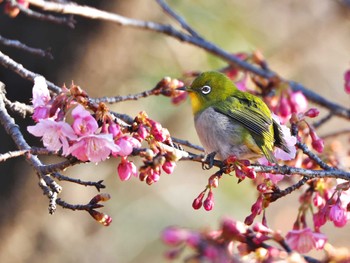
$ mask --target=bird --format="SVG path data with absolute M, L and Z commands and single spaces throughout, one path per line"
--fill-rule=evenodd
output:
M 250 93 L 239 90 L 233 82 L 225 74 L 215 71 L 209 71 L 202 73 L 195 78 L 191 85 L 183 88 L 188 92 L 192 107 L 195 127 L 199 138 L 208 156 L 214 160 L 214 156 L 221 160 L 225 160 L 230 156 L 234 156 L 239 159 L 255 160 L 263 156 L 271 163 L 278 163 L 273 153 L 274 147 L 277 147 L 288 153 L 290 152 L 279 122 L 273 118 L 270 110 L 262 99 Z

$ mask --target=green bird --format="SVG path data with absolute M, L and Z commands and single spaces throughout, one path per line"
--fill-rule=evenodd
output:
M 238 159 L 256 159 L 264 155 L 271 163 L 276 163 L 276 159 L 273 154 L 273 151 L 275 146 L 288 153 L 290 152 L 285 141 L 280 124 L 276 122 L 273 118 L 270 110 L 262 99 L 247 92 L 240 91 L 230 79 L 223 74 L 215 71 L 201 73 L 193 82 L 190 87 L 185 88 L 190 97 L 194 116 L 195 127 L 200 140 L 206 151 L 213 159 L 215 155 L 223 161 L 231 155 L 235 155 Z

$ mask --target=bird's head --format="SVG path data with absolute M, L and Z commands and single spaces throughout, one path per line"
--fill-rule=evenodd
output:
M 200 112 L 213 105 L 214 104 L 224 100 L 229 96 L 231 96 L 237 89 L 231 80 L 223 74 L 219 72 L 213 71 L 208 71 L 200 74 L 192 83 L 190 87 L 184 88 L 189 94 L 191 101 L 193 112 L 195 114 Z

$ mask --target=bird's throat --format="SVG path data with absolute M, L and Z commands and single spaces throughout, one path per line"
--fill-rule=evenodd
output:
M 200 111 L 202 110 L 202 106 L 203 106 L 200 100 L 197 95 L 193 93 L 189 93 L 189 94 L 191 101 L 192 108 L 193 112 L 194 115 Z

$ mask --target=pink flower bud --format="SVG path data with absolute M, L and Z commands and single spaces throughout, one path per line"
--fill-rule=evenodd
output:
M 282 97 L 280 101 L 279 108 L 279 114 L 282 118 L 286 118 L 290 116 L 291 112 L 291 108 L 289 104 L 287 99 L 284 97 Z
M 149 133 L 145 126 L 141 124 L 142 125 L 139 125 L 137 132 L 140 138 L 143 140 L 149 135 Z
M 163 242 L 167 244 L 167 245 L 176 246 L 183 242 L 187 237 L 188 235 L 186 230 L 175 227 L 167 227 L 162 233 L 162 238 Z
M 259 233 L 266 234 L 273 233 L 273 231 L 269 228 L 261 223 L 257 222 L 259 223 L 255 223 L 253 227 L 253 229 L 254 231 Z
M 260 195 L 255 203 L 252 205 L 251 210 L 252 213 L 257 215 L 261 213 L 263 208 L 262 206 L 263 204 L 263 200 L 262 195 Z
M 118 174 L 121 180 L 124 181 L 129 180 L 132 175 L 137 176 L 137 169 L 133 162 L 129 161 L 126 159 L 122 158 L 122 160 L 120 164 L 118 166 Z
M 206 199 L 204 200 L 203 205 L 204 209 L 207 211 L 209 211 L 213 209 L 214 203 L 214 199 L 213 192 L 210 190 Z
M 238 240 L 244 239 L 243 235 L 246 234 L 247 230 L 247 226 L 243 223 L 239 221 L 232 220 L 232 219 L 227 218 L 223 220 L 222 225 L 222 235 L 224 238 L 225 239 L 229 240 L 233 239 Z
M 245 218 L 244 223 L 247 225 L 251 225 L 253 223 L 256 216 L 256 214 L 252 214 L 254 213 L 251 214 Z
M 235 173 L 236 177 L 240 180 L 244 180 L 245 176 L 245 175 L 242 170 L 238 167 L 235 167 Z
M 310 127 L 310 135 L 312 139 L 312 146 L 317 152 L 322 153 L 324 148 L 324 144 L 323 140 L 318 137 L 315 130 L 314 129 Z
M 315 108 L 313 108 L 309 109 L 308 111 L 306 111 L 304 115 L 311 118 L 314 118 L 318 116 L 320 112 L 319 110 Z
M 120 127 L 117 123 L 111 122 L 113 123 L 109 124 L 108 128 L 108 132 L 113 135 L 113 138 L 119 137 L 121 135 L 121 131 Z
M 251 168 L 245 166 L 241 166 L 241 168 L 243 172 L 247 177 L 251 179 L 255 179 L 256 177 L 256 175 L 255 171 Z
M 219 184 L 219 177 L 215 174 L 211 176 L 210 177 L 208 180 L 209 186 L 214 187 L 212 188 L 217 188 Z
M 196 210 L 200 209 L 203 203 L 203 199 L 205 194 L 205 191 L 203 191 L 203 193 L 202 191 L 196 199 L 195 198 L 192 204 L 192 207 Z
M 163 169 L 165 173 L 170 174 L 172 174 L 176 166 L 176 163 L 175 162 L 167 161 L 162 165 L 162 169 Z
M 327 222 L 327 209 L 326 207 L 321 209 L 315 214 L 313 214 L 313 220 L 315 228 L 318 229 L 322 226 Z
M 324 149 L 324 141 L 321 139 L 317 139 L 319 140 L 314 140 L 313 139 L 312 144 L 313 150 L 314 148 L 317 152 L 322 153 Z
M 307 99 L 301 91 L 296 91 L 298 92 L 294 92 L 291 94 L 289 99 L 292 113 L 296 113 L 303 112 L 307 109 L 308 103 Z
M 174 96 L 171 98 L 171 102 L 176 105 L 186 100 L 188 93 L 184 91 L 177 90 L 176 92 L 176 96 Z

